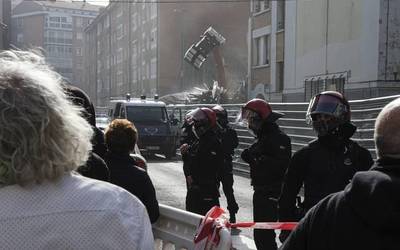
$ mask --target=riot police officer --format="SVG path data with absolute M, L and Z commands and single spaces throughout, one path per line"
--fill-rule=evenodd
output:
M 319 94 L 311 99 L 306 116 L 307 122 L 312 125 L 317 134 L 318 138 L 305 147 L 296 152 L 293 156 L 287 171 L 285 178 L 281 196 L 279 200 L 279 216 L 281 221 L 297 221 L 313 206 L 329 194 L 343 190 L 357 171 L 367 170 L 372 166 L 373 161 L 369 151 L 350 139 L 356 130 L 356 127 L 350 121 L 351 116 L 350 105 L 343 95 L 334 91 L 327 91 Z M 300 189 L 304 184 L 304 201 L 300 204 L 296 204 L 296 198 Z M 281 241 L 285 240 L 289 232 L 282 232 L 280 236 Z
M 246 122 L 249 129 L 255 136 L 256 140 L 249 148 L 244 150 L 241 155 L 242 159 L 250 165 L 251 184 L 254 190 L 253 199 L 253 211 L 254 221 L 259 222 L 269 222 L 277 220 L 277 199 L 280 193 L 283 177 L 289 163 L 291 154 L 291 147 L 290 138 L 283 132 L 279 128 L 276 121 L 284 115 L 277 112 L 273 112 L 269 103 L 261 99 L 253 99 L 245 104 L 242 108 L 242 119 Z M 254 230 L 254 238 L 257 249 L 277 249 L 275 238 L 275 231 L 258 229 Z
M 223 190 L 227 200 L 228 210 L 230 215 L 229 219 L 231 223 L 235 223 L 236 219 L 236 213 L 238 212 L 239 208 L 234 195 L 233 185 L 234 181 L 233 176 L 232 156 L 234 155 L 234 150 L 238 145 L 239 143 L 237 134 L 235 130 L 229 126 L 228 115 L 227 111 L 220 105 L 216 105 L 211 109 L 216 113 L 217 121 L 217 128 L 216 133 L 221 142 L 224 158 L 224 163 L 220 173 L 219 174 L 219 179 L 222 184 Z
M 189 162 L 190 158 L 188 152 L 187 154 L 190 145 L 194 142 L 195 142 L 196 138 L 193 132 L 193 124 L 190 117 L 191 112 L 188 112 L 185 116 L 181 132 L 180 141 L 181 147 L 180 145 L 180 150 L 182 158 L 183 166 L 183 170 L 185 177 L 186 181 L 188 178 L 189 174 Z M 188 184 L 187 181 L 186 185 L 188 189 Z
M 223 155 L 221 145 L 215 133 L 216 120 L 216 116 L 215 112 L 208 108 L 197 108 L 188 115 L 188 121 L 192 126 L 192 131 L 196 139 L 189 145 L 187 147 L 184 153 L 187 158 L 187 163 L 185 171 L 186 180 L 188 188 L 186 199 L 186 210 L 199 214 L 204 215 L 214 206 L 219 205 L 219 188 L 218 174 L 223 164 Z

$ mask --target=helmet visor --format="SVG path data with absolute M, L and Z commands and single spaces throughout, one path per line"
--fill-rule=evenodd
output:
M 250 109 L 244 108 L 243 107 L 240 114 L 238 117 L 237 121 L 241 126 L 248 127 L 248 128 L 252 127 L 252 124 L 259 123 L 261 122 L 261 118 L 258 113 Z
M 313 115 L 318 114 L 322 114 L 331 115 L 337 118 L 340 118 L 346 111 L 347 113 L 347 107 L 337 98 L 333 96 L 329 95 L 316 95 L 316 96 L 312 98 L 309 104 L 306 116 L 306 120 L 308 124 L 311 124 L 313 117 Z
M 196 108 L 196 109 L 188 113 L 186 117 L 187 120 L 189 125 L 192 125 L 196 127 L 203 126 L 205 126 L 209 124 L 209 121 L 207 116 L 206 113 L 199 108 Z

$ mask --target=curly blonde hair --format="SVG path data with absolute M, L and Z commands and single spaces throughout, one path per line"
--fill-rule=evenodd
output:
M 115 119 L 110 123 L 105 132 L 105 140 L 108 150 L 115 153 L 124 154 L 128 154 L 134 150 L 138 137 L 138 133 L 136 128 L 133 123 L 126 119 Z
M 79 114 L 83 111 L 78 107 L 73 105 L 68 99 L 62 88 L 62 78 L 47 65 L 42 55 L 34 51 L 9 51 L 0 52 L 0 181 L 2 185 L 40 183 L 46 180 L 55 181 L 65 173 L 76 169 L 86 162 L 91 146 L 90 140 L 93 132 L 89 124 Z

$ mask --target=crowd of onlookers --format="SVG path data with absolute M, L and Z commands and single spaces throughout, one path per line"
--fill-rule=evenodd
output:
M 107 126 L 104 134 L 95 125 L 95 110 L 88 96 L 81 90 L 67 83 L 49 66 L 37 51 L 0 51 L 0 201 L 0 249 L 155 249 L 151 225 L 159 216 L 159 208 L 154 187 L 146 169 L 146 159 L 134 153 L 139 133 L 133 123 L 125 119 L 116 119 Z M 272 110 L 268 102 L 260 99 L 252 99 L 242 107 L 241 118 L 255 137 L 255 142 L 242 152 L 241 158 L 249 164 L 251 181 L 253 188 L 253 209 L 254 221 L 300 221 L 294 232 L 281 231 L 282 249 L 399 249 L 400 193 L 400 99 L 396 99 L 384 107 L 376 119 L 374 138 L 378 160 L 374 163 L 369 152 L 351 139 L 357 128 L 352 124 L 350 105 L 342 94 L 332 91 L 317 94 L 310 102 L 306 118 L 318 135 L 317 139 L 292 155 L 290 137 L 281 131 L 277 122 L 283 115 Z M 221 182 L 226 196 L 232 224 L 239 207 L 233 193 L 232 155 L 238 143 L 236 131 L 229 127 L 227 111 L 218 105 L 213 108 L 198 108 L 186 115 L 181 149 L 187 188 L 186 209 L 204 215 L 213 205 L 219 205 L 219 190 Z M 277 249 L 274 230 L 253 230 L 257 249 Z M 304 190 L 303 200 L 297 197 L 302 186 Z

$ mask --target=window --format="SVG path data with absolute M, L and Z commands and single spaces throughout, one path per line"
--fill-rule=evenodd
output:
M 131 17 L 131 24 L 132 28 L 131 26 L 132 31 L 136 31 L 137 27 L 137 14 L 136 12 L 132 14 Z
M 119 48 L 117 52 L 117 63 L 121 63 L 123 60 L 123 48 Z
M 122 38 L 124 34 L 123 30 L 124 30 L 123 24 L 122 23 L 118 25 L 116 31 L 116 35 L 118 40 Z
M 259 66 L 268 65 L 269 63 L 269 35 L 265 35 L 255 38 L 254 37 L 254 41 L 253 46 L 254 44 L 253 53 L 253 65 L 255 66 Z
M 16 20 L 17 28 L 22 28 L 23 26 L 23 18 L 22 17 L 18 17 Z
M 98 75 L 101 71 L 101 67 L 102 65 L 100 60 L 97 60 L 97 73 Z
M 17 34 L 17 43 L 23 43 L 23 35 L 24 34 L 21 33 Z
M 117 18 L 121 17 L 123 14 L 123 8 L 121 6 L 117 5 L 118 6 L 117 9 Z
M 104 24 L 104 28 L 108 28 L 110 25 L 109 17 L 108 14 L 105 18 Z
M 150 3 L 150 18 L 153 19 L 157 17 L 157 4 L 155 3 Z
M 151 30 L 150 46 L 152 49 L 156 47 L 157 37 L 157 29 L 155 28 Z
M 83 39 L 83 35 L 82 32 L 77 32 L 76 35 L 76 39 L 78 40 L 82 40 Z
M 128 121 L 129 120 L 134 122 L 151 121 L 166 121 L 167 119 L 167 115 L 164 107 L 156 107 L 136 106 L 127 106 L 126 108 Z
M 102 23 L 98 23 L 97 28 L 97 35 L 99 36 L 101 34 L 102 30 Z
M 82 27 L 83 25 L 83 23 L 82 18 L 78 17 L 75 18 L 75 23 L 76 27 Z
M 156 66 L 157 62 L 156 58 L 152 58 L 150 62 L 150 78 L 152 79 L 156 79 Z
M 141 45 L 142 49 L 142 51 L 143 53 L 146 49 L 146 35 L 144 31 L 142 34 L 142 47 Z
M 269 9 L 270 7 L 270 0 L 253 0 L 253 13 L 256 13 L 264 11 Z
M 282 91 L 284 87 L 284 63 L 282 62 L 277 62 L 276 67 L 276 91 L 281 92 L 283 92 Z
M 78 56 L 82 56 L 82 48 L 76 48 L 76 55 Z
M 285 25 L 285 1 L 283 0 L 278 0 L 277 3 L 277 30 L 283 30 Z

